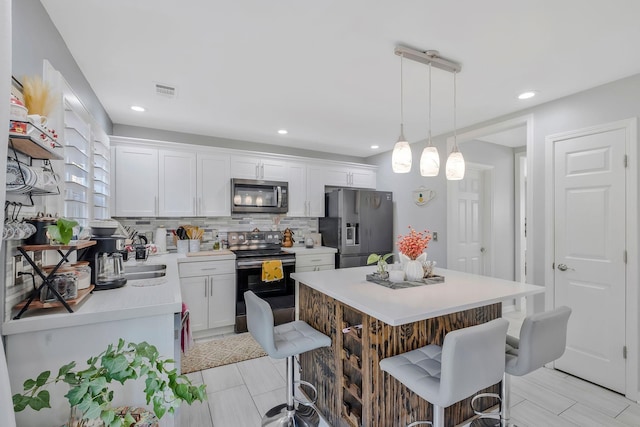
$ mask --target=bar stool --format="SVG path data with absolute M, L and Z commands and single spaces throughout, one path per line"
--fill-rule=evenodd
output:
M 247 327 L 254 339 L 260 344 L 270 357 L 278 359 L 286 358 L 287 386 L 287 402 L 270 409 L 263 417 L 261 426 L 280 426 L 284 427 L 305 426 L 317 426 L 319 422 L 319 416 L 311 406 L 317 396 L 317 389 L 311 384 L 304 381 L 299 382 L 313 389 L 315 396 L 310 402 L 300 401 L 294 398 L 294 357 L 299 354 L 319 348 L 331 346 L 331 339 L 327 336 L 316 330 L 303 321 L 295 321 L 279 325 L 274 327 L 273 313 L 269 304 L 251 291 L 246 291 L 244 295 L 247 311 Z M 304 408 L 294 406 L 295 402 L 302 404 Z
M 449 332 L 445 337 L 442 347 L 435 345 L 429 345 L 398 355 L 383 359 L 380 363 L 381 369 L 394 377 L 408 388 L 433 405 L 433 421 L 418 421 L 411 423 L 407 427 L 423 424 L 430 424 L 435 427 L 445 427 L 444 408 L 471 396 L 478 391 L 495 384 L 501 380 L 504 372 L 504 350 L 508 321 L 500 318 L 486 323 Z
M 471 423 L 473 427 L 487 426 L 500 426 L 505 427 L 509 425 L 510 413 L 510 376 L 524 376 L 561 357 L 565 351 L 566 343 L 567 326 L 571 311 L 570 307 L 562 306 L 555 309 L 531 315 L 526 317 L 521 327 L 519 339 L 511 336 L 506 337 L 505 372 L 502 384 L 502 398 L 496 394 L 484 393 L 476 395 L 472 400 L 471 405 L 477 415 L 484 417 Z M 491 397 L 500 399 L 501 405 L 499 413 L 488 413 L 476 411 L 474 405 L 477 400 L 484 397 Z M 498 416 L 499 418 L 488 418 Z

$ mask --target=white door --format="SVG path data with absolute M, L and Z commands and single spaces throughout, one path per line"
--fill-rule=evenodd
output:
M 197 158 L 198 163 L 197 168 L 197 193 L 198 191 L 197 215 L 202 216 L 230 216 L 230 160 L 228 155 L 224 154 L 204 154 L 198 153 Z
M 159 150 L 159 216 L 175 217 L 188 216 L 194 216 L 196 212 L 196 154 L 191 152 Z
M 209 277 L 209 283 L 210 289 L 209 293 L 208 306 L 209 317 L 208 328 L 215 328 L 233 325 L 235 324 L 236 281 L 235 274 L 223 274 Z
M 195 276 L 197 277 L 180 278 L 182 299 L 189 309 L 190 326 L 193 333 L 194 332 L 208 329 L 209 307 L 209 277 L 205 276 Z M 235 309 L 235 304 L 232 305 Z
M 557 368 L 621 393 L 625 393 L 625 361 L 623 355 L 625 340 L 625 173 L 625 129 L 620 128 L 574 135 L 554 142 L 555 276 L 555 306 L 566 305 L 573 309 L 568 327 L 567 348 L 564 356 L 554 364 Z
M 484 231 L 485 189 L 485 178 L 482 170 L 468 165 L 463 181 L 449 181 L 450 212 L 449 217 L 449 227 L 450 233 L 448 244 L 450 244 L 447 268 L 459 271 L 482 275 L 488 274 L 485 268 L 485 255 L 486 251 Z
M 115 149 L 113 178 L 115 182 L 115 216 L 157 216 L 158 192 L 158 149 L 123 146 L 117 146 Z

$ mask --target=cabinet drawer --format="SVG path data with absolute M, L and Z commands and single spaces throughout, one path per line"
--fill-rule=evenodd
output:
M 213 275 L 224 274 L 235 274 L 235 260 L 225 260 L 223 261 L 191 262 L 179 264 L 179 274 L 180 278 L 188 277 Z
M 324 265 L 328 264 L 335 265 L 335 254 L 331 253 L 322 254 L 304 255 L 296 254 L 296 271 L 298 271 L 298 268 L 302 268 L 312 266 Z

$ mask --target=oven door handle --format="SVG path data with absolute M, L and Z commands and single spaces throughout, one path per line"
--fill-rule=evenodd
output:
M 258 262 L 252 261 L 237 261 L 236 268 L 237 269 L 246 269 L 261 268 L 262 266 L 262 261 Z M 295 260 L 283 260 L 282 263 L 283 267 L 288 266 L 295 266 Z

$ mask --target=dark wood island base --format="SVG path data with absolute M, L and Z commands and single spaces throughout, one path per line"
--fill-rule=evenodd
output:
M 333 427 L 363 426 L 368 427 L 402 427 L 415 420 L 432 420 L 432 405 L 409 390 L 396 380 L 379 369 L 380 360 L 430 344 L 442 345 L 445 334 L 450 331 L 483 323 L 501 317 L 501 302 L 399 326 L 391 326 L 300 283 L 299 295 L 300 319 L 332 338 L 332 346 L 300 354 L 301 378 L 315 385 L 318 390 L 317 408 Z M 445 409 L 446 426 L 455 426 L 474 416 L 469 398 Z M 482 391 L 500 394 L 500 383 Z

